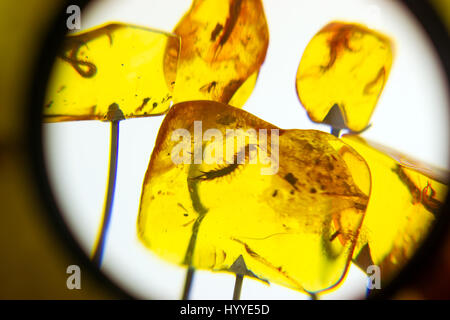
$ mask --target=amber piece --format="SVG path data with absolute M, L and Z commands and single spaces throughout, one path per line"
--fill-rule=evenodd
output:
M 43 112 L 45 121 L 49 122 L 79 120 L 108 120 L 108 113 L 111 105 L 120 108 L 126 118 L 142 117 L 161 114 L 167 111 L 171 104 L 173 87 L 175 82 L 176 68 L 179 50 L 179 39 L 174 35 L 136 26 L 117 23 L 111 23 L 74 34 L 67 35 L 60 54 L 56 59 L 52 71 L 47 93 Z M 166 56 L 166 48 L 169 41 L 172 49 L 170 56 Z
M 388 37 L 359 24 L 332 22 L 324 27 L 311 39 L 304 52 L 299 65 L 296 78 L 297 94 L 312 121 L 317 122 L 323 122 L 331 108 L 336 105 L 341 111 L 347 128 L 356 132 L 364 130 L 368 124 L 379 97 L 387 80 L 393 59 L 392 44 Z
M 259 69 L 265 58 L 268 45 L 269 34 L 264 12 L 263 6 L 260 0 L 195 0 L 190 9 L 177 25 L 173 32 L 181 37 L 181 48 L 177 80 L 174 96 L 174 103 L 193 100 L 212 100 L 227 103 L 232 99 L 238 89 L 248 80 L 246 92 L 233 99 L 233 105 L 239 108 L 243 105 L 254 86 Z M 168 52 L 173 49 L 169 45 Z
M 177 104 L 172 107 L 161 126 L 144 181 L 138 219 L 138 235 L 145 245 L 161 257 L 176 264 L 217 271 L 228 271 L 241 254 L 248 269 L 259 278 L 300 290 L 315 292 L 329 289 L 340 283 L 347 270 L 367 204 L 370 191 L 370 174 L 365 162 L 353 149 L 330 134 L 313 130 L 286 130 L 280 129 L 240 109 L 212 101 L 192 101 Z
M 366 161 L 371 171 L 372 183 L 372 191 L 363 224 L 356 254 L 367 244 L 370 251 L 371 262 L 381 267 L 382 281 L 390 281 L 411 258 L 428 234 L 444 202 L 448 189 L 446 182 L 448 178 L 448 172 L 439 174 L 438 170 L 430 168 L 394 151 L 366 141 L 360 137 L 351 135 L 342 136 L 343 141 L 353 147 Z

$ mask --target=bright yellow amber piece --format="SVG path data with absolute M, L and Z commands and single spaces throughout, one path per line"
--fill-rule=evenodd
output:
M 179 50 L 179 39 L 174 35 L 136 26 L 117 23 L 111 23 L 74 34 L 67 35 L 60 54 L 56 59 L 51 75 L 43 112 L 45 121 L 49 122 L 79 120 L 106 120 L 110 105 L 119 106 L 126 118 L 139 117 L 161 114 L 167 111 L 170 106 L 175 79 L 177 62 Z M 171 45 L 170 55 L 165 51 L 169 41 Z
M 343 141 L 354 148 L 366 161 L 370 168 L 372 179 L 372 191 L 358 242 L 358 250 L 368 243 L 373 263 L 380 266 L 382 279 L 386 282 L 393 278 L 410 259 L 427 235 L 445 199 L 449 187 L 441 181 L 448 179 L 448 173 L 440 178 L 432 176 L 432 171 L 425 166 L 411 160 L 391 150 L 384 149 L 374 144 L 370 144 L 358 136 L 347 135 L 342 137 Z
M 158 135 L 143 185 L 138 222 L 138 235 L 145 245 L 161 257 L 176 264 L 217 271 L 227 271 L 241 254 L 248 269 L 260 278 L 300 290 L 317 292 L 331 288 L 340 283 L 348 268 L 370 193 L 370 173 L 363 159 L 350 147 L 330 134 L 313 130 L 286 130 L 280 129 L 240 109 L 212 101 L 191 101 L 174 105 L 165 118 Z M 211 160 L 222 158 L 232 160 L 221 164 Z M 183 159 L 183 163 L 173 161 L 179 157 Z M 239 154 L 243 160 L 239 163 Z
M 317 122 L 322 122 L 331 108 L 335 105 L 339 107 L 343 115 L 347 127 L 353 131 L 361 131 L 366 128 L 389 74 L 393 57 L 392 43 L 387 37 L 362 25 L 336 22 L 332 22 L 319 31 L 310 41 L 304 52 L 299 65 L 296 78 L 297 94 L 312 121 Z
M 261 0 L 195 0 L 189 10 L 174 29 L 174 33 L 181 37 L 181 48 L 177 80 L 174 96 L 174 103 L 193 100 L 212 100 L 225 103 L 229 103 L 237 91 L 248 79 L 247 88 L 244 93 L 233 99 L 233 106 L 242 107 L 255 84 L 259 69 L 265 58 L 268 45 L 269 33 Z

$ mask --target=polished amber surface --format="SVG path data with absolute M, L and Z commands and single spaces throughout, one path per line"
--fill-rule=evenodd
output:
M 370 169 L 372 178 L 372 191 L 361 231 L 358 247 L 355 254 L 367 243 L 369 247 L 372 262 L 381 267 L 382 279 L 386 281 L 391 280 L 411 258 L 431 230 L 432 225 L 439 213 L 448 191 L 447 181 L 449 172 L 440 172 L 392 150 L 384 149 L 380 146 L 366 141 L 361 137 L 349 135 L 342 137 L 343 141 L 354 148 L 366 161 Z
M 313 130 L 286 130 L 280 129 L 240 109 L 212 101 L 181 102 L 171 108 L 160 129 L 143 184 L 138 223 L 138 235 L 145 245 L 161 257 L 176 264 L 217 271 L 227 271 L 241 254 L 249 270 L 259 278 L 300 290 L 316 292 L 330 288 L 341 282 L 349 264 L 370 194 L 370 173 L 364 160 L 350 147 L 330 134 Z M 228 162 L 216 163 L 221 154 Z M 200 129 L 204 139 L 198 137 Z M 252 132 L 258 132 L 255 140 Z
M 347 128 L 356 132 L 364 130 L 368 124 L 379 97 L 387 80 L 393 59 L 393 46 L 389 38 L 362 25 L 338 22 L 332 22 L 324 27 L 311 39 L 304 52 L 299 65 L 296 78 L 297 94 L 312 121 L 322 122 L 332 107 L 336 104 L 342 112 Z
M 222 1 L 210 0 L 195 0 L 190 9 L 177 25 L 173 32 L 181 37 L 181 50 L 178 70 L 177 83 L 174 96 L 174 102 L 194 100 L 211 100 L 232 104 L 237 107 L 242 107 L 249 95 L 255 84 L 259 69 L 265 58 L 268 45 L 269 33 L 261 0 L 226 0 Z M 235 93 L 241 86 L 245 87 L 241 93 Z M 173 50 L 169 45 L 168 50 Z
M 43 111 L 44 121 L 51 122 L 75 120 L 109 120 L 108 115 L 111 106 L 120 108 L 126 118 L 142 117 L 161 114 L 167 111 L 171 103 L 175 81 L 177 61 L 179 52 L 179 39 L 175 35 L 136 26 L 117 23 L 110 23 L 67 36 L 60 53 L 55 62 L 52 71 Z M 170 42 L 170 53 L 165 51 Z

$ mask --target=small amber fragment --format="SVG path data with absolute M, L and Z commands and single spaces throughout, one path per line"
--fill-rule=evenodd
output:
M 313 122 L 322 122 L 332 107 L 337 104 L 343 115 L 347 128 L 357 132 L 366 128 L 389 74 L 393 57 L 391 41 L 385 36 L 362 25 L 337 22 L 332 22 L 324 27 L 311 39 L 302 56 L 297 73 L 296 82 L 298 97 Z
M 170 106 L 175 78 L 179 44 L 179 39 L 174 35 L 136 26 L 117 23 L 111 23 L 66 36 L 60 55 L 56 58 L 50 80 L 43 112 L 45 121 L 49 122 L 79 120 L 106 120 L 110 105 L 117 105 L 123 113 L 125 118 L 140 117 L 161 114 L 167 111 Z M 170 41 L 172 49 L 170 56 L 166 56 L 166 46 Z
M 286 130 L 280 129 L 240 109 L 212 101 L 191 101 L 177 104 L 172 107 L 161 126 L 144 181 L 138 219 L 138 235 L 145 245 L 161 257 L 176 264 L 217 271 L 228 271 L 241 254 L 249 270 L 259 278 L 278 283 L 295 289 L 316 292 L 328 289 L 340 283 L 348 267 L 369 197 L 370 189 L 370 174 L 365 162 L 353 149 L 330 134 L 313 130 Z M 221 164 L 217 159 L 225 159 Z
M 369 246 L 372 262 L 381 267 L 382 281 L 390 281 L 411 258 L 428 234 L 442 206 L 449 188 L 444 182 L 448 177 L 448 173 L 443 175 L 444 180 L 430 175 L 430 170 L 425 166 L 407 159 L 406 157 L 387 149 L 381 151 L 381 147 L 366 141 L 358 136 L 346 135 L 341 139 L 353 147 L 366 161 L 370 168 L 372 180 L 372 191 L 358 242 L 358 247 L 355 254 L 367 243 Z
M 236 92 L 250 77 L 246 92 L 233 99 L 234 106 L 239 107 L 243 105 L 254 86 L 259 69 L 263 62 L 267 51 L 269 35 L 263 7 L 261 0 L 195 0 L 190 9 L 177 25 L 173 32 L 181 37 L 181 48 L 177 79 L 174 96 L 174 103 L 193 100 L 212 100 L 220 102 L 229 103 Z M 168 51 L 173 49 L 169 46 Z

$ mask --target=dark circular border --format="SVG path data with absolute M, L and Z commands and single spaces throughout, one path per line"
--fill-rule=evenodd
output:
M 77 4 L 83 9 L 90 0 L 69 1 L 65 0 L 57 15 L 51 22 L 48 31 L 42 40 L 34 66 L 32 80 L 29 87 L 28 114 L 26 121 L 26 133 L 27 151 L 35 179 L 35 186 L 39 191 L 49 218 L 60 238 L 81 262 L 83 268 L 98 278 L 101 283 L 119 298 L 127 299 L 134 298 L 118 286 L 95 266 L 73 237 L 72 233 L 64 221 L 52 193 L 44 159 L 42 135 L 42 108 L 47 84 L 52 65 L 62 40 L 67 32 L 66 23 L 67 15 L 65 11 L 68 5 Z M 398 290 L 406 285 L 425 270 L 440 248 L 440 243 L 449 232 L 450 223 L 449 208 L 449 195 L 447 195 L 446 201 L 438 218 L 425 242 L 417 251 L 411 260 L 398 275 L 385 289 L 370 292 L 369 299 L 384 299 L 392 297 Z M 412 0 L 400 0 L 420 23 L 431 40 L 439 56 L 447 77 L 447 84 L 450 92 L 450 66 L 449 37 L 446 28 L 439 17 L 428 2 Z
M 450 233 L 450 202 L 450 192 L 448 192 L 445 202 L 435 222 L 426 239 L 418 249 L 412 258 L 393 280 L 389 283 L 387 287 L 378 292 L 378 290 L 370 292 L 369 299 L 382 299 L 392 297 L 402 288 L 410 284 L 412 280 L 425 276 L 427 273 L 426 271 L 431 265 L 439 253 L 442 243 Z M 441 19 L 430 5 L 428 1 L 406 0 L 402 0 L 401 3 L 406 6 L 420 24 L 433 44 L 434 48 L 438 55 L 446 75 L 448 92 L 450 92 L 450 65 L 449 34 Z M 450 116 L 450 105 L 448 109 Z
M 36 185 L 48 216 L 43 217 L 49 219 L 58 236 L 80 263 L 81 269 L 93 275 L 112 294 L 121 299 L 132 299 L 133 297 L 118 286 L 99 269 L 94 265 L 78 243 L 60 213 L 52 191 L 46 169 L 42 137 L 42 108 L 44 102 L 46 89 L 49 77 L 54 60 L 60 48 L 62 41 L 67 33 L 66 20 L 68 16 L 65 9 L 70 5 L 76 4 L 82 9 L 91 1 L 87 0 L 79 0 L 75 1 L 65 0 L 61 4 L 57 14 L 50 22 L 48 30 L 41 42 L 41 47 L 36 50 L 37 54 L 35 60 L 28 104 L 28 116 L 26 119 L 27 124 L 26 126 L 27 130 L 26 135 L 27 149 L 35 177 Z

